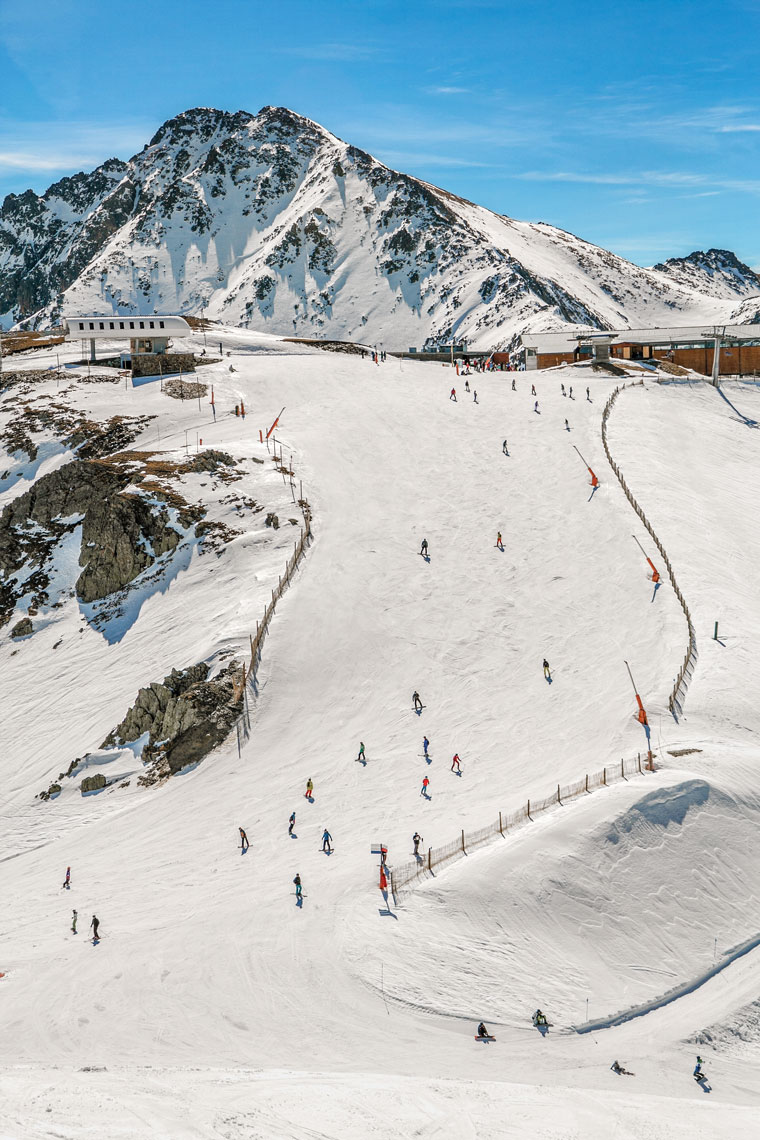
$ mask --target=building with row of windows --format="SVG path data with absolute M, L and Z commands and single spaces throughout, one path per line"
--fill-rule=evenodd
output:
M 120 352 L 122 363 L 128 362 L 132 356 L 145 355 L 164 355 L 168 352 L 169 337 L 174 336 L 188 336 L 191 332 L 190 325 L 182 316 L 159 315 L 105 317 L 101 315 L 89 316 L 71 316 L 64 318 L 65 338 L 66 342 L 89 342 L 90 361 L 96 361 L 96 346 L 98 341 L 129 340 L 129 353 Z

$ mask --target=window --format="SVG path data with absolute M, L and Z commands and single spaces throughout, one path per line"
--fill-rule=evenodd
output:
M 114 322 L 109 322 L 109 328 L 110 330 L 114 330 L 115 327 Z
M 130 329 L 134 329 L 135 327 L 135 325 L 133 321 L 130 321 L 129 324 Z
M 99 328 L 100 330 L 104 330 L 104 322 L 99 322 Z
M 144 322 L 140 320 L 139 325 L 140 329 L 144 329 Z
M 123 322 L 119 322 L 119 328 L 122 330 L 124 330 L 125 326 L 124 322 L 122 321 Z
M 154 329 L 154 322 L 152 321 L 149 322 L 149 327 L 152 329 Z
M 83 322 L 79 322 L 79 326 L 80 330 L 84 330 L 84 324 Z
M 89 322 L 89 328 L 90 330 L 94 330 L 94 324 L 93 322 Z
M 160 320 L 162 321 L 159 321 L 159 326 L 162 330 L 164 327 L 164 321 Z

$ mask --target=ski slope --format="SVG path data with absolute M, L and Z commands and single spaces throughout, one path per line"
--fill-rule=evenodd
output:
M 81 620 L 75 600 L 33 638 L 16 645 L 2 632 L 4 702 L 0 855 L 4 901 L 0 1136 L 403 1137 L 718 1137 L 754 1134 L 760 1124 L 760 1084 L 753 1056 L 692 1041 L 707 1026 L 724 1025 L 756 999 L 760 949 L 731 960 L 734 949 L 760 932 L 755 846 L 760 803 L 755 788 L 753 539 L 746 537 L 754 503 L 755 432 L 709 386 L 646 386 L 622 393 L 609 420 L 609 446 L 667 549 L 698 626 L 700 657 L 680 724 L 667 712 L 667 698 L 687 640 L 684 618 L 669 586 L 654 592 L 634 537 L 649 540 L 603 457 L 599 421 L 613 381 L 580 368 L 535 374 L 472 375 L 478 403 L 446 366 L 319 353 L 228 328 L 220 334 L 229 357 L 201 373 L 214 387 L 218 414 L 172 401 L 157 389 L 78 384 L 72 396 L 95 414 L 155 415 L 136 447 L 185 454 L 185 433 L 239 456 L 268 457 L 257 436 L 285 406 L 278 435 L 314 512 L 315 541 L 277 609 L 258 674 L 251 735 L 239 756 L 234 736 L 200 765 L 155 788 L 116 788 L 84 799 L 73 786 L 48 805 L 32 798 L 73 759 L 97 747 L 143 684 L 230 647 L 241 649 L 291 548 L 288 533 L 264 536 L 255 518 L 208 571 L 197 552 L 112 644 Z M 380 895 L 372 843 L 386 843 L 391 864 L 408 861 L 415 829 L 434 847 L 564 783 L 647 749 L 624 661 L 628 661 L 649 716 L 658 770 L 579 799 L 448 867 L 394 904 Z M 285 494 L 269 463 L 245 469 L 251 495 Z M 749 420 L 760 419 L 758 391 L 724 387 Z M 642 1014 L 592 1034 L 575 1032 L 585 1021 L 635 1010 Z M 700 1050 L 714 1089 L 705 1093 L 689 1075 Z M 643 1012 L 675 985 L 695 986 L 670 1006 Z M 713 611 L 726 622 L 725 645 L 707 645 Z M 538 1004 L 554 1023 L 544 1039 L 529 1023 Z M 498 1037 L 491 1047 L 472 1040 L 481 1017 Z M 601 480 L 594 496 L 575 444 Z M 91 914 L 101 919 L 101 942 L 87 941 Z M 637 1077 L 617 1077 L 608 1068 L 617 1056 Z M 241 856 L 237 826 L 245 826 L 252 848 Z M 334 854 L 321 853 L 322 829 L 333 835 Z M 300 872 L 304 903 L 297 908 L 292 879 Z M 411 708 L 415 688 L 426 706 L 418 718 Z M 718 961 L 725 967 L 702 985 L 695 984 Z M 69 932 L 72 906 L 79 910 L 79 935 Z M 462 777 L 449 771 L 454 751 L 461 757 Z M 247 419 L 230 414 L 242 396 Z M 69 864 L 73 888 L 60 889 Z

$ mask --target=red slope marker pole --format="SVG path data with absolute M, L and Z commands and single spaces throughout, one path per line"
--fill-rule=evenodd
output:
M 651 560 L 647 555 L 642 545 L 636 536 L 632 536 L 644 555 L 652 571 L 652 576 L 651 580 L 656 584 L 660 582 L 660 576 Z
M 277 426 L 280 418 L 286 407 L 283 407 L 270 428 L 266 435 L 267 441 Z
M 584 458 L 577 447 L 578 446 L 573 445 L 574 448 L 586 467 L 591 477 L 591 487 L 596 488 L 600 485 L 597 477 Z
M 624 661 L 629 674 L 638 706 L 637 719 L 644 727 L 648 727 L 648 722 L 647 715 L 640 697 L 637 690 L 628 662 Z

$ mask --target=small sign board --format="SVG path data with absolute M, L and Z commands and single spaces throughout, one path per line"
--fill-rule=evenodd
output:
M 387 846 L 381 843 L 377 842 L 372 844 L 371 849 L 371 854 L 383 855 L 382 854 L 387 852 Z

